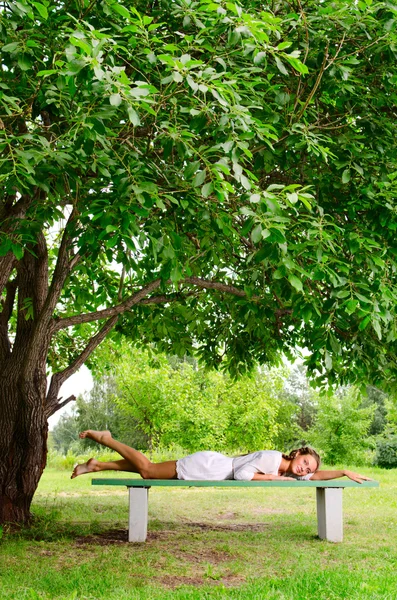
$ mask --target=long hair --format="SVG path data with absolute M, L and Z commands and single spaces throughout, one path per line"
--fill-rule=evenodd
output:
M 282 455 L 284 459 L 289 460 L 293 460 L 298 454 L 303 455 L 310 455 L 316 460 L 317 464 L 317 471 L 319 468 L 321 463 L 321 459 L 319 455 L 313 448 L 307 446 L 292 450 L 288 455 L 287 455 L 283 453 Z

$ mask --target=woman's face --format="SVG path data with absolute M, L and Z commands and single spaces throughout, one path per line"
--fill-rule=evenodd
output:
M 316 471 L 318 467 L 316 459 L 310 455 L 302 455 L 298 453 L 294 459 L 292 459 L 289 470 L 291 473 L 297 476 L 302 477 Z

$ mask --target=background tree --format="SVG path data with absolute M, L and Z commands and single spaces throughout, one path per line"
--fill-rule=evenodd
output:
M 58 422 L 52 431 L 53 448 L 59 453 L 66 454 L 72 447 L 76 448 L 79 433 L 81 430 L 79 429 L 75 413 L 72 414 L 64 413 L 60 417 Z
M 362 401 L 362 407 L 364 408 L 372 406 L 374 407 L 373 418 L 369 430 L 369 434 L 374 436 L 382 434 L 387 425 L 388 415 L 387 405 L 388 397 L 385 393 L 373 386 L 368 386 L 364 397 Z
M 281 372 L 274 370 L 254 376 L 243 376 L 236 382 L 227 375 L 182 361 L 171 360 L 164 355 L 157 355 L 155 360 L 151 360 L 147 352 L 133 349 L 123 344 L 123 358 L 117 367 L 115 378 L 118 388 L 115 402 L 125 423 L 136 422 L 149 439 L 149 449 L 155 449 L 160 446 L 166 448 L 177 445 L 188 452 L 210 449 L 220 451 L 252 451 L 259 448 L 272 448 L 278 429 L 276 418 L 280 404 L 278 394 L 282 386 Z
M 362 398 L 358 389 L 350 388 L 341 389 L 334 395 L 324 395 L 319 399 L 317 416 L 313 426 L 307 433 L 308 440 L 319 452 L 326 464 L 344 464 L 349 463 L 357 465 L 366 463 L 366 452 L 370 447 L 368 435 L 373 417 L 375 406 L 362 407 Z
M 294 418 L 301 431 L 301 435 L 311 427 L 315 418 L 317 410 L 318 394 L 310 385 L 310 382 L 307 376 L 307 370 L 303 364 L 297 364 L 292 367 L 284 384 L 284 396 L 287 401 L 291 402 L 295 405 Z
M 4 1 L 1 14 L 2 67 L 0 87 L 0 290 L 2 305 L 0 328 L 0 520 L 27 521 L 31 501 L 46 461 L 47 418 L 71 399 L 59 399 L 60 387 L 114 328 L 143 344 L 154 341 L 171 354 L 197 350 L 206 363 L 223 366 L 236 374 L 259 363 L 276 362 L 282 351 L 291 356 L 297 346 L 309 348 L 308 367 L 323 381 L 393 382 L 396 373 L 395 198 L 395 42 L 395 7 L 386 2 L 319 2 L 263 4 L 255 1 L 159 0 L 154 2 L 70 0 Z M 45 380 L 48 366 L 53 374 L 48 391 Z

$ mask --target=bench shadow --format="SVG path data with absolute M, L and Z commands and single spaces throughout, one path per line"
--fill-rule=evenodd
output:
M 233 523 L 223 524 L 204 522 L 183 522 L 179 523 L 162 521 L 162 522 L 152 522 L 152 526 L 148 531 L 146 543 L 148 543 L 162 540 L 166 541 L 181 538 L 185 535 L 190 536 L 195 534 L 217 532 L 226 533 L 231 536 L 233 533 L 244 534 L 257 534 L 270 533 L 275 530 L 280 531 L 281 526 L 270 523 Z M 79 546 L 84 545 L 110 545 L 131 544 L 128 541 L 128 532 L 127 528 L 112 528 L 99 532 L 95 532 L 84 535 L 78 535 L 74 536 L 74 543 Z M 297 540 L 297 542 L 319 540 L 318 536 L 313 532 L 302 531 L 302 528 L 297 529 L 289 528 L 286 534 L 289 541 Z

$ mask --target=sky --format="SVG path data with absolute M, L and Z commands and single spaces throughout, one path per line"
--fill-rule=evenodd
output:
M 89 370 L 84 364 L 80 369 L 65 382 L 62 386 L 59 393 L 59 398 L 67 399 L 71 395 L 78 397 L 78 395 L 88 392 L 93 388 L 93 379 Z M 62 409 L 49 418 L 49 427 L 50 431 L 53 429 L 62 414 L 69 413 L 69 415 L 75 402 L 71 402 Z

